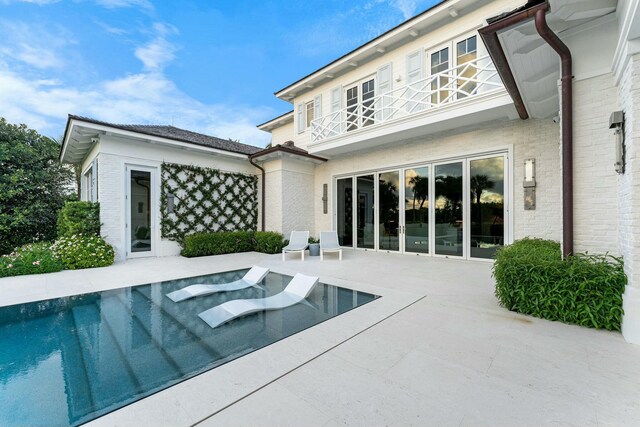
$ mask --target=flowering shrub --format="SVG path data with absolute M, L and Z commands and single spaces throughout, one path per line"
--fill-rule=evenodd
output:
M 66 269 L 78 269 L 110 266 L 114 261 L 114 249 L 100 237 L 95 235 L 85 236 L 81 234 L 77 234 L 67 237 L 62 237 L 56 241 L 52 248 L 53 252 L 58 256 Z
M 16 249 L 11 254 L 0 256 L 0 277 L 5 277 L 22 275 L 47 273 L 61 271 L 64 267 L 60 259 L 52 251 L 50 243 L 41 242 L 39 243 L 28 244 Z

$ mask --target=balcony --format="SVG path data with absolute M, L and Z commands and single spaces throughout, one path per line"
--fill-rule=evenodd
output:
M 413 83 L 396 88 L 386 93 L 378 95 L 316 119 L 312 121 L 310 152 L 330 154 L 361 148 L 355 146 L 345 149 L 346 145 L 367 140 L 367 146 L 378 145 L 392 140 L 413 138 L 425 134 L 447 130 L 498 118 L 516 116 L 512 101 L 507 93 L 490 58 L 485 56 L 438 73 Z

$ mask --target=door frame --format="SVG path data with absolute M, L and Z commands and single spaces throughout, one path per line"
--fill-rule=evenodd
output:
M 375 205 L 374 216 L 375 224 L 374 229 L 376 236 L 375 245 L 375 249 L 380 252 L 393 253 L 402 253 L 402 242 L 401 242 L 403 234 L 400 227 L 402 219 L 401 218 L 401 209 L 403 193 L 401 188 L 397 188 L 398 194 L 398 250 L 380 249 L 380 228 L 381 224 L 380 219 L 380 193 L 379 189 L 380 183 L 380 175 L 384 173 L 392 173 L 394 172 L 398 174 L 398 182 L 400 186 L 400 181 L 402 170 L 401 168 L 393 168 L 391 169 L 382 169 L 375 172 L 375 184 L 374 188 L 375 192 Z
M 400 221 L 399 223 L 402 228 L 402 232 L 400 236 L 400 253 L 409 255 L 422 256 L 431 256 L 433 248 L 431 244 L 432 226 L 431 221 L 432 199 L 433 194 L 431 189 L 432 181 L 431 173 L 432 171 L 432 163 L 425 162 L 427 163 L 402 167 L 400 170 L 400 181 L 401 187 L 400 199 L 401 203 L 400 212 Z M 419 252 L 407 251 L 406 246 L 406 206 L 405 202 L 406 198 L 406 171 L 418 169 L 419 168 L 427 168 L 428 170 L 427 176 L 428 182 L 428 195 L 427 200 L 429 204 L 429 211 L 427 219 L 428 240 L 427 245 L 428 245 L 427 252 Z
M 157 192 L 158 168 L 156 167 L 133 164 L 125 164 L 125 216 L 124 220 L 125 248 L 125 255 L 127 259 L 133 258 L 152 257 L 156 256 L 158 242 L 157 211 L 158 211 Z M 130 229 L 131 225 L 131 170 L 141 171 L 150 173 L 150 230 L 151 246 L 149 251 L 139 252 L 132 252 L 131 247 L 131 233 Z

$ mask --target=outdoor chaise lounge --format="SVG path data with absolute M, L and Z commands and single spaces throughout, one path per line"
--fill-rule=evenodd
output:
M 259 286 L 259 284 L 266 276 L 269 272 L 269 268 L 265 268 L 257 266 L 253 266 L 241 279 L 229 283 L 221 284 L 195 284 L 167 294 L 167 297 L 175 302 L 179 302 L 194 297 L 207 295 L 219 292 L 234 291 L 243 289 L 254 286 Z
M 304 252 L 308 247 L 309 231 L 292 231 L 290 237 L 289 244 L 282 249 L 282 260 L 285 261 L 285 254 L 289 252 L 300 252 L 302 261 L 304 261 Z
M 323 260 L 324 252 L 339 252 L 339 260 L 342 260 L 342 249 L 339 243 L 338 237 L 336 231 L 330 231 L 328 232 L 320 232 L 320 259 Z
M 223 324 L 233 319 L 255 312 L 261 311 L 282 309 L 302 302 L 311 292 L 320 279 L 317 277 L 309 276 L 297 273 L 283 291 L 279 293 L 269 297 L 258 299 L 241 299 L 229 301 L 202 312 L 198 316 L 213 328 Z

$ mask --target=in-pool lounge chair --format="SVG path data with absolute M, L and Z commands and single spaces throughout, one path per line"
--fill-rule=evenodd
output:
M 269 268 L 265 268 L 257 266 L 253 266 L 242 278 L 233 282 L 222 284 L 199 284 L 191 285 L 179 290 L 167 294 L 167 297 L 175 302 L 179 302 L 194 297 L 207 295 L 219 292 L 234 291 L 243 289 L 254 286 L 259 288 L 259 283 L 264 279 L 269 272 Z
M 320 259 L 323 260 L 324 252 L 339 252 L 339 260 L 342 260 L 342 249 L 339 243 L 338 237 L 336 231 L 330 231 L 328 232 L 320 232 Z
M 229 301 L 202 312 L 198 316 L 213 328 L 214 328 L 238 317 L 252 313 L 261 311 L 282 309 L 302 302 L 312 291 L 315 286 L 319 281 L 318 277 L 309 276 L 297 273 L 283 291 L 272 296 L 260 299 L 241 299 Z
M 304 252 L 308 247 L 309 231 L 292 231 L 290 237 L 289 244 L 282 249 L 282 260 L 285 261 L 285 254 L 289 252 L 300 252 L 302 261 L 304 261 Z

